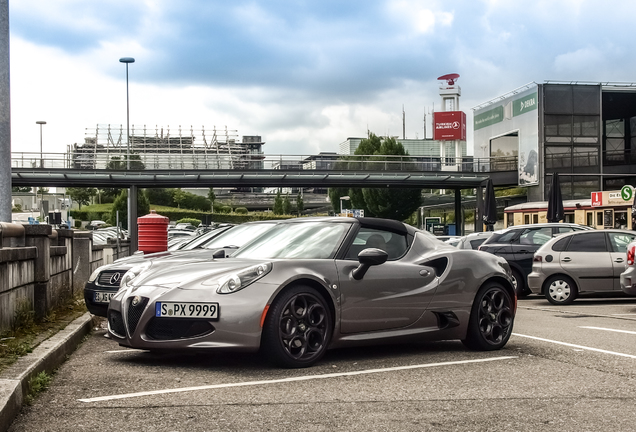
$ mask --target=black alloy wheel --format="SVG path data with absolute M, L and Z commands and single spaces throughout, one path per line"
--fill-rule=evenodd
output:
M 470 349 L 484 351 L 500 349 L 506 344 L 511 335 L 514 321 L 513 300 L 507 290 L 501 285 L 495 282 L 491 282 L 483 286 L 478 292 L 473 304 L 467 331 L 467 338 L 461 341 Z
M 326 301 L 315 289 L 305 286 L 296 286 L 282 293 L 273 303 L 269 310 L 263 328 L 262 349 L 268 360 L 275 364 L 283 367 L 294 368 L 308 367 L 314 364 L 325 354 L 331 338 L 333 326 L 331 312 Z

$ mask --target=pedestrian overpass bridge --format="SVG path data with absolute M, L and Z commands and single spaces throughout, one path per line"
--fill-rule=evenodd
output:
M 136 200 L 137 188 L 198 187 L 236 188 L 257 187 L 372 187 L 395 188 L 450 189 L 455 191 L 455 212 L 461 214 L 461 189 L 477 189 L 477 207 L 481 206 L 483 185 L 491 177 L 495 186 L 514 186 L 518 184 L 517 157 L 491 158 L 446 158 L 417 156 L 313 155 L 267 155 L 263 154 L 233 155 L 172 153 L 132 155 L 128 165 L 125 151 L 117 153 L 92 153 L 83 158 L 73 154 L 11 153 L 12 186 L 51 187 L 110 187 L 129 188 L 131 199 Z M 132 220 L 136 220 L 136 207 L 130 208 Z M 130 235 L 136 244 L 136 231 Z

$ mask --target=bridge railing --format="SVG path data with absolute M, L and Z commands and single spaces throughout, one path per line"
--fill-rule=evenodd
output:
M 292 170 L 385 171 L 441 171 L 472 172 L 513 171 L 517 169 L 518 161 L 516 157 L 475 158 L 471 156 L 455 158 L 450 157 L 369 155 L 272 155 L 255 153 L 251 154 L 216 154 L 200 152 L 187 153 L 169 152 L 132 154 L 130 158 L 130 170 Z M 12 152 L 11 167 L 18 168 L 40 170 L 56 169 L 125 170 L 127 166 L 127 156 L 125 152 L 111 152 L 107 153 L 41 153 Z

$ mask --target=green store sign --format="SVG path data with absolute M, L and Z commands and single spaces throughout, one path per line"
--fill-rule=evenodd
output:
M 524 114 L 529 111 L 536 110 L 538 106 L 538 102 L 537 93 L 534 93 L 513 101 L 513 117 Z
M 501 105 L 474 116 L 474 130 L 477 130 L 504 121 L 504 106 Z M 515 117 L 537 109 L 538 107 L 538 97 L 536 92 L 512 101 L 510 104 L 512 107 L 512 117 Z M 509 110 L 507 116 L 511 116 Z
M 490 110 L 474 116 L 474 131 L 503 121 L 503 106 L 499 106 Z

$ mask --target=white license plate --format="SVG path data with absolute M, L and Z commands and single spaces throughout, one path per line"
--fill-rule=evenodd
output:
M 116 293 L 117 292 L 101 292 L 97 291 L 99 292 L 94 292 L 94 296 L 93 299 L 95 303 L 109 303 L 111 299 Z
M 155 317 L 162 317 L 193 318 L 199 318 L 218 319 L 219 313 L 219 307 L 218 303 L 200 303 L 178 302 L 157 302 L 155 309 Z

